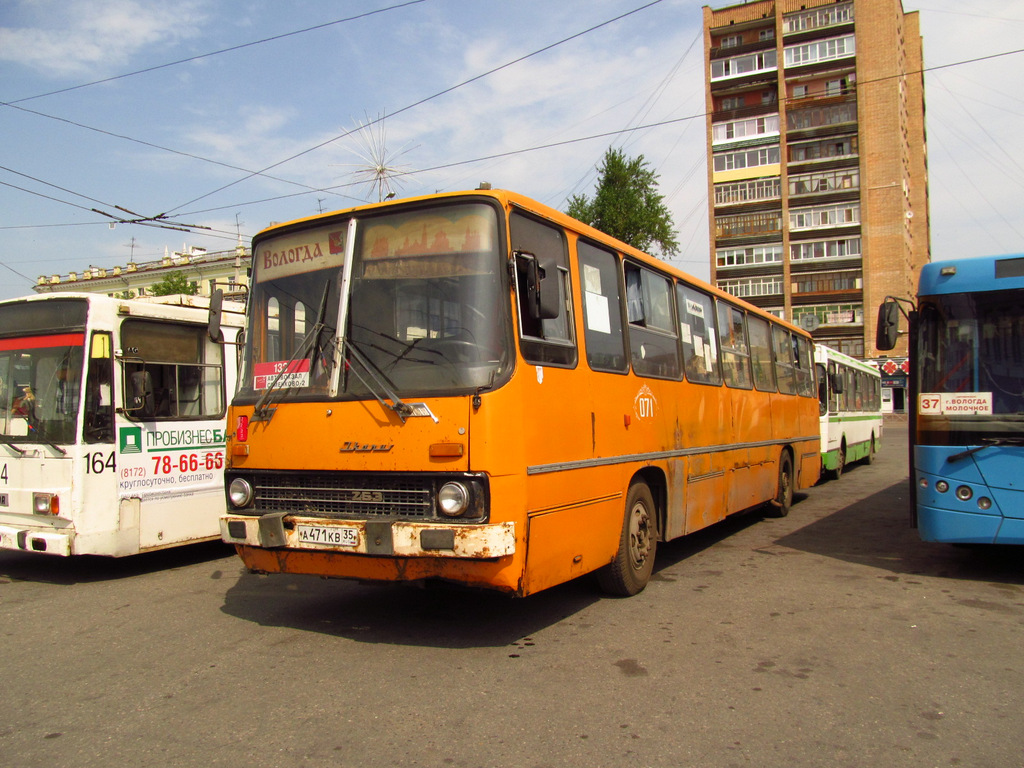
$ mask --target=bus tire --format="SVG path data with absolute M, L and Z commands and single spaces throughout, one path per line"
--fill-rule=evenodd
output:
M 838 451 L 836 467 L 830 473 L 832 480 L 838 480 L 844 472 L 846 460 L 846 445 L 844 440 L 841 444 Z
M 630 485 L 626 498 L 625 511 L 619 545 L 614 560 L 597 572 L 598 584 L 605 593 L 617 596 L 632 596 L 643 590 L 649 581 L 653 568 L 658 536 L 657 511 L 652 494 L 646 483 L 639 481 Z
M 863 458 L 862 462 L 865 466 L 869 466 L 873 463 L 875 456 L 875 437 L 873 433 L 871 436 L 868 454 Z
M 795 480 L 792 458 L 788 450 L 783 450 L 779 462 L 779 472 L 776 496 L 767 507 L 769 516 L 780 518 L 787 516 L 792 504 Z

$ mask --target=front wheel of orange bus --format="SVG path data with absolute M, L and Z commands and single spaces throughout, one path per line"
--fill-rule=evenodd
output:
M 643 590 L 647 584 L 652 573 L 657 542 L 657 512 L 652 494 L 646 483 L 638 482 L 631 485 L 627 493 L 623 526 L 615 559 L 597 572 L 598 583 L 605 592 L 618 596 L 632 596 Z

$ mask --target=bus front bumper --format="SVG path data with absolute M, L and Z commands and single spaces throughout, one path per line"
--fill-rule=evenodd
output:
M 221 537 L 226 543 L 269 549 L 290 549 L 332 553 L 410 557 L 439 557 L 473 559 L 493 559 L 515 554 L 515 524 L 511 522 L 492 524 L 459 524 L 325 519 L 271 513 L 260 516 L 226 515 L 220 518 Z
M 70 556 L 73 535 L 71 531 L 62 532 L 51 529 L 38 529 L 0 525 L 0 549 L 34 552 L 62 556 Z

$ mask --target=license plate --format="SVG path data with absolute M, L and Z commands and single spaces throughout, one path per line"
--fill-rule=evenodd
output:
M 7 493 L 0 493 L 0 506 L 6 507 L 9 506 L 9 498 Z
M 321 526 L 309 525 L 296 525 L 298 539 L 300 543 L 345 547 L 357 547 L 359 542 L 359 533 L 357 528 L 351 527 Z

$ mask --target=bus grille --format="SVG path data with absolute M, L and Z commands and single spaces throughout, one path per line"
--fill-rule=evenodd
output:
M 260 476 L 255 482 L 255 507 L 258 512 L 286 512 L 290 514 L 337 518 L 375 518 L 382 517 L 421 518 L 434 516 L 432 482 L 426 477 L 352 476 L 333 473 L 312 475 L 274 474 Z

